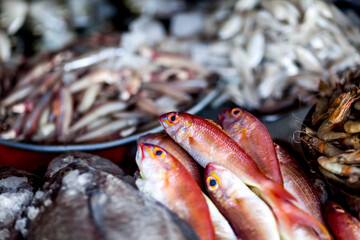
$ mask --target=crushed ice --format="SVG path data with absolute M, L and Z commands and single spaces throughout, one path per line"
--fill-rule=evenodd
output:
M 25 177 L 19 177 L 11 176 L 13 177 L 9 177 L 0 180 L 0 187 L 15 189 L 19 187 L 22 183 L 27 183 L 28 179 Z

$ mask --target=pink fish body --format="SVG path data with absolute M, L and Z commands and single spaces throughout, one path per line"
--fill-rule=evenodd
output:
M 223 110 L 222 114 L 218 116 L 219 123 L 226 133 L 237 142 L 264 172 L 267 177 L 282 185 L 283 183 L 278 160 L 277 159 L 273 141 L 270 134 L 267 129 L 255 116 L 239 108 L 235 108 L 231 110 Z

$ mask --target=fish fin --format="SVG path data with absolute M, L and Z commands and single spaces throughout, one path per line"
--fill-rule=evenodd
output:
M 283 186 L 278 183 L 274 181 L 267 181 L 267 182 L 262 184 L 262 188 L 263 188 L 261 192 L 263 192 L 268 196 L 274 196 L 278 199 L 284 201 L 290 201 L 288 202 L 295 201 L 295 202 L 297 201 L 295 197 L 290 193 L 283 188 Z
M 282 213 L 286 215 L 287 223 L 291 228 L 291 232 L 294 231 L 298 224 L 299 225 L 311 228 L 318 235 L 319 239 L 332 239 L 331 235 L 330 234 L 324 225 L 318 221 L 316 219 L 306 212 L 302 210 L 293 204 L 289 202 L 283 202 L 278 210 L 282 212 Z
M 106 203 L 107 198 L 106 194 L 99 189 L 95 187 L 90 187 L 86 189 L 86 192 L 88 196 L 88 207 L 91 218 L 93 221 L 94 225 L 100 234 L 105 237 L 106 233 L 104 224 L 103 215 L 104 207 Z
M 216 123 L 212 120 L 208 119 L 204 119 L 206 120 L 216 127 L 220 129 L 222 131 L 228 136 L 230 137 L 228 133 L 224 131 L 220 125 Z
M 221 126 L 214 122 L 213 120 L 209 119 L 204 119 L 206 120 L 217 127 L 218 128 L 222 129 Z

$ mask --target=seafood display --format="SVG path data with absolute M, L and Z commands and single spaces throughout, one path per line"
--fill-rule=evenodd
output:
M 281 149 L 279 159 L 272 140 L 267 130 L 260 121 L 242 109 L 236 108 L 230 110 L 225 110 L 218 117 L 225 130 L 214 122 L 187 113 L 175 112 L 167 113 L 158 117 L 167 134 L 201 166 L 205 169 L 204 175 L 205 187 L 211 199 L 219 210 L 228 221 L 237 237 L 243 239 L 263 239 L 267 237 L 271 239 L 305 239 L 332 239 L 322 217 L 320 202 L 316 193 L 311 184 L 306 179 L 305 173 L 299 169 L 284 168 L 277 174 L 279 183 L 267 176 L 270 171 L 262 168 L 268 164 L 259 165 L 258 162 L 266 163 L 280 169 L 279 160 L 287 164 L 293 161 L 285 151 Z M 142 178 L 138 180 L 140 190 L 156 198 L 174 211 L 185 211 L 186 215 L 178 214 L 191 225 L 193 219 L 189 218 L 192 206 L 183 207 L 179 210 L 176 206 L 186 206 L 178 196 L 183 191 L 178 188 L 179 183 L 184 184 L 188 181 L 195 183 L 190 172 L 184 173 L 188 161 L 178 160 L 169 152 L 163 142 L 161 147 L 156 145 L 153 139 L 164 135 L 161 133 L 156 136 L 149 135 L 139 139 L 136 159 Z M 262 137 L 266 139 L 259 145 L 249 144 Z M 171 184 L 170 175 L 179 182 Z M 268 153 L 275 154 L 269 157 L 261 151 Z M 300 188 L 304 189 L 304 193 L 300 193 Z M 242 138 L 240 145 L 236 142 Z M 258 151 L 254 151 L 254 147 L 258 147 Z M 198 202 L 202 197 L 198 194 Z M 148 138 L 153 144 L 147 143 Z M 190 193 L 196 195 L 195 190 Z M 257 162 L 252 158 L 258 158 Z M 295 178 L 294 174 L 298 174 Z
M 2 0 L 0 4 L 0 165 L 0 194 L 0 240 L 74 239 L 235 240 L 308 240 L 360 239 L 360 17 L 350 8 L 350 13 L 336 7 L 332 1 L 322 0 L 208 0 L 120 0 L 81 0 Z M 292 112 L 291 116 L 281 119 L 284 114 L 298 106 L 298 111 Z M 13 168 L 22 166 L 21 161 L 27 161 L 22 170 Z M 69 152 L 75 149 L 88 152 Z
M 20 75 L 16 85 L 8 95 L 3 98 L 0 104 L 0 109 L 2 116 L 5 120 L 1 125 L 1 138 L 10 140 L 52 144 L 84 143 L 106 141 L 122 138 L 130 135 L 141 129 L 148 128 L 154 125 L 153 120 L 162 113 L 175 110 L 185 110 L 191 107 L 209 89 L 211 74 L 202 66 L 183 55 L 159 51 L 155 48 L 143 47 L 134 53 L 110 43 L 102 48 L 94 47 L 90 39 L 84 42 L 85 48 L 88 44 L 86 53 L 79 53 L 81 45 L 54 54 L 48 58 L 38 62 L 28 71 L 24 75 Z M 110 37 L 108 42 L 115 41 Z
M 319 100 L 309 115 L 309 119 L 305 119 L 301 137 L 302 142 L 310 151 L 317 160 L 315 165 L 320 171 L 329 183 L 337 185 L 333 187 L 335 192 L 340 192 L 349 203 L 349 209 L 360 214 L 360 205 L 358 204 L 359 198 L 356 192 L 360 189 L 359 144 L 358 128 L 359 110 L 358 106 L 360 97 L 359 78 L 360 74 L 359 70 L 349 72 L 345 73 L 341 79 L 341 84 L 331 85 L 323 84 L 322 90 L 319 94 Z

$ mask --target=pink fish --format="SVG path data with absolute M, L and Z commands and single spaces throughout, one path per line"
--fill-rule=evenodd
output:
M 283 184 L 283 182 L 278 161 L 275 150 L 273 141 L 270 134 L 265 126 L 253 115 L 239 108 L 234 108 L 231 110 L 227 109 L 223 110 L 222 114 L 218 116 L 219 123 L 227 134 L 236 141 L 255 162 L 264 173 L 269 178 L 280 184 Z

